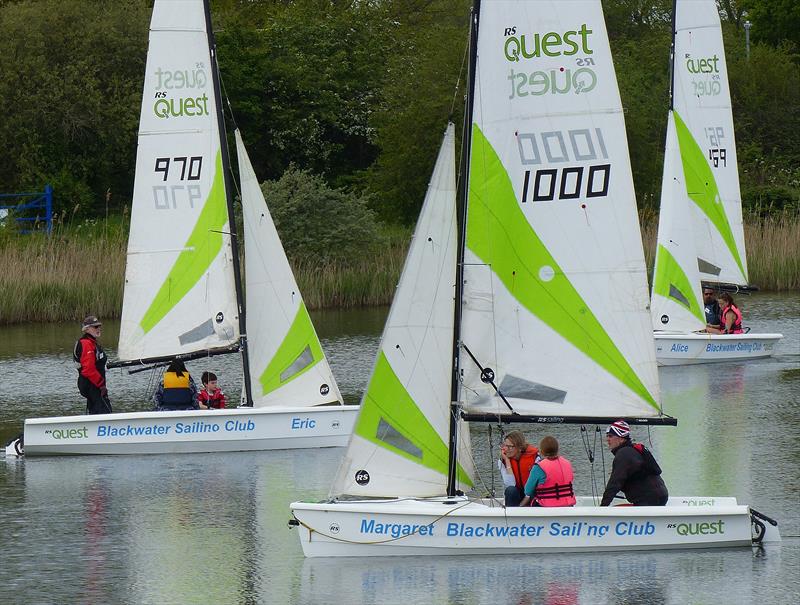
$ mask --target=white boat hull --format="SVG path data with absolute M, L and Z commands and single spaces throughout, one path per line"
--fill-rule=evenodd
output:
M 774 345 L 784 337 L 780 334 L 764 333 L 755 333 L 727 335 L 698 333 L 662 333 L 656 332 L 654 336 L 656 345 L 656 357 L 658 365 L 681 365 L 735 361 L 744 361 L 768 357 L 773 353 Z
M 160 412 L 141 412 L 25 419 L 23 450 L 24 456 L 57 455 L 97 455 L 152 454 L 195 452 L 215 452 L 345 446 L 352 431 L 359 406 L 339 405 L 322 407 L 246 408 Z M 13 442 L 6 447 L 6 456 L 20 455 L 18 446 Z
M 514 554 L 550 552 L 674 549 L 750 546 L 752 542 L 750 507 L 737 504 L 735 498 L 697 497 L 671 498 L 665 507 L 598 507 L 592 498 L 580 498 L 576 507 L 549 508 L 531 507 L 506 509 L 493 500 L 473 501 L 462 498 L 415 499 L 324 503 L 291 503 L 291 512 L 299 524 L 298 530 L 304 554 L 308 557 L 356 556 Z M 769 524 L 762 541 L 781 541 L 778 529 Z

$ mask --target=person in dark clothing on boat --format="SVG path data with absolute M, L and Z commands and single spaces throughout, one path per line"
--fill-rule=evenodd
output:
M 156 411 L 169 411 L 199 409 L 198 400 L 198 390 L 183 361 L 176 358 L 169 364 L 153 397 Z
M 500 446 L 501 458 L 498 462 L 498 466 L 505 485 L 505 507 L 517 507 L 525 496 L 524 489 L 532 469 L 539 457 L 538 448 L 528 444 L 522 432 L 517 430 L 507 433 Z
M 78 364 L 78 378 L 77 385 L 81 395 L 87 400 L 86 414 L 101 414 L 112 413 L 112 409 L 108 394 L 105 376 L 107 357 L 98 341 L 101 333 L 102 325 L 96 316 L 90 315 L 85 318 L 82 323 L 82 335 L 75 344 L 73 354 L 74 361 Z
M 601 506 L 609 506 L 618 492 L 622 491 L 629 502 L 636 506 L 664 506 L 668 499 L 668 490 L 661 476 L 661 470 L 651 453 L 641 444 L 632 442 L 628 423 L 619 419 L 607 428 L 607 443 L 614 456 L 611 474 L 602 498 Z
M 703 294 L 704 310 L 706 322 L 706 331 L 710 328 L 717 332 L 720 328 L 721 320 L 721 309 L 714 290 L 712 288 L 704 287 L 703 290 Z

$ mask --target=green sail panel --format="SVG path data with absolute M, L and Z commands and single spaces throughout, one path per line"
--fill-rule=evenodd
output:
M 520 304 L 655 409 L 659 409 L 657 402 L 571 283 L 530 224 L 518 204 L 511 181 L 495 150 L 475 123 L 473 129 L 468 212 L 467 247 L 486 264 Z M 545 282 L 537 278 L 542 267 L 549 267 L 554 277 Z M 488 199 L 484 199 L 481 192 L 485 192 Z M 482 228 L 471 228 L 477 224 Z
M 705 324 L 704 310 L 700 308 L 694 293 L 695 286 L 689 279 L 677 261 L 664 246 L 659 244 L 657 251 L 656 274 L 654 280 L 654 292 L 659 295 L 672 300 L 682 306 L 701 322 Z
M 302 375 L 325 358 L 305 304 L 301 303 L 294 319 L 284 339 L 270 362 L 260 376 L 259 380 L 262 390 L 262 395 L 266 395 Z
M 354 433 L 375 444 L 402 457 L 439 473 L 446 477 L 448 472 L 448 446 L 430 423 L 403 385 L 382 350 L 379 354 L 369 387 L 363 399 L 357 423 L 354 429 Z M 458 473 L 458 481 L 472 487 L 472 482 L 463 468 L 459 464 Z
M 225 194 L 221 153 L 218 151 L 215 162 L 215 174 L 210 191 L 196 224 L 176 261 L 139 323 L 145 334 L 154 328 L 183 298 L 198 282 L 205 274 L 223 247 L 223 236 L 224 228 L 228 221 L 227 203 Z
M 716 181 L 703 152 L 679 114 L 675 110 L 674 114 L 680 152 L 684 172 L 687 193 L 697 206 L 708 218 L 716 228 L 732 255 L 743 276 L 747 274 L 734 238 L 728 218 L 725 211 Z

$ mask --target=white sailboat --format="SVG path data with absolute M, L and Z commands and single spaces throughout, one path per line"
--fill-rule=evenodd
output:
M 622 110 L 600 1 L 495 1 L 475 4 L 472 17 L 470 79 L 465 136 L 464 193 L 457 229 L 452 130 L 446 134 L 355 428 L 327 502 L 293 502 L 291 510 L 305 556 L 345 556 L 515 553 L 751 545 L 751 510 L 728 497 L 673 497 L 665 507 L 600 507 L 597 499 L 582 497 L 574 508 L 506 508 L 496 498 L 461 495 L 476 486 L 469 437 L 463 421 L 597 423 L 624 417 L 637 424 L 674 424 L 676 420 L 664 416 L 658 401 L 658 378 L 648 308 L 648 292 Z M 780 539 L 772 527 L 759 538 Z
M 244 370 L 243 407 L 231 409 L 125 413 L 25 419 L 23 444 L 10 444 L 7 453 L 31 455 L 70 454 L 120 454 L 279 449 L 346 445 L 358 409 L 341 404 L 342 399 L 304 304 L 238 131 L 236 137 L 245 233 L 247 300 L 246 318 L 238 265 L 237 239 L 232 222 L 233 202 L 215 48 L 207 0 L 156 0 L 153 11 L 141 116 L 121 329 L 117 366 L 137 366 L 163 362 L 177 356 L 187 360 L 241 351 Z
M 656 343 L 656 357 L 660 365 L 677 365 L 726 361 L 740 361 L 770 356 L 781 334 L 753 333 L 726 335 L 704 333 L 706 323 L 701 292 L 703 283 L 715 288 L 748 289 L 748 279 L 735 141 L 728 78 L 718 9 L 715 0 L 676 0 L 674 6 L 671 107 L 669 111 L 651 311 Z

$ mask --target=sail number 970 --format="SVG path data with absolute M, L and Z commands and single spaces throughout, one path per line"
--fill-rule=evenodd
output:
M 190 208 L 194 208 L 195 202 L 202 199 L 201 186 L 188 182 L 201 180 L 203 156 L 179 156 L 175 157 L 157 157 L 155 161 L 154 172 L 162 176 L 162 182 L 178 180 L 182 184 L 166 185 L 157 185 L 153 187 L 153 193 L 155 208 L 159 210 L 177 209 L 179 206 L 184 207 L 187 202 Z
M 542 165 L 547 167 L 524 170 L 522 203 L 600 197 L 607 196 L 610 182 L 611 168 L 601 128 L 569 130 L 521 133 L 517 134 L 518 150 L 522 166 Z

